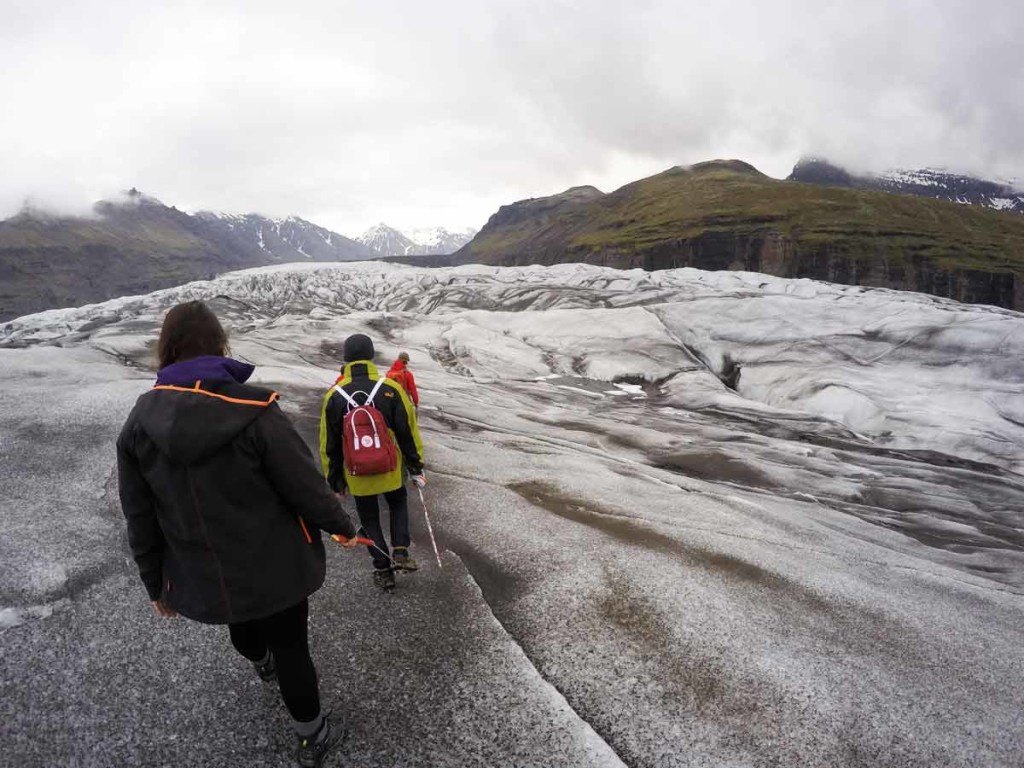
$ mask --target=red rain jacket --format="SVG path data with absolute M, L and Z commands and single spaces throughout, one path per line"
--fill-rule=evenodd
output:
M 398 358 L 393 364 L 387 373 L 386 376 L 400 384 L 409 396 L 416 407 L 419 400 L 414 377 L 412 372 L 407 368 L 407 364 L 402 360 Z

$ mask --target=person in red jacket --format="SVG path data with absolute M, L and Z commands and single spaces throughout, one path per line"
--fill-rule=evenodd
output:
M 387 378 L 394 380 L 399 383 L 409 396 L 412 401 L 414 406 L 418 407 L 419 400 L 414 377 L 412 371 L 407 367 L 411 356 L 406 352 L 402 350 L 387 373 Z

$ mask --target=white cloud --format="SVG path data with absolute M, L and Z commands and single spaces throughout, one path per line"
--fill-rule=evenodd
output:
M 822 2 L 733 0 L 691 5 L 665 0 L 624 3 L 564 2 L 306 2 L 186 3 L 157 9 L 146 3 L 90 0 L 61 7 L 17 2 L 0 29 L 5 120 L 0 121 L 0 216 L 14 211 L 27 196 L 76 207 L 132 184 L 179 207 L 301 215 L 345 232 L 383 220 L 415 225 L 479 226 L 501 204 L 590 182 L 606 190 L 667 167 L 718 157 L 742 157 L 771 175 L 784 176 L 800 154 L 814 152 L 858 168 L 941 165 L 998 177 L 1024 176 L 1024 67 L 1018 50 L 1024 19 L 1012 2 Z

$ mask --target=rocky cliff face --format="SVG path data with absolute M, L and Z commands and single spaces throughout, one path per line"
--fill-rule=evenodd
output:
M 508 255 L 490 263 L 502 266 L 547 265 L 568 262 L 578 262 L 624 269 L 660 270 L 688 267 L 706 270 L 741 270 L 791 278 L 806 278 L 849 285 L 881 287 L 925 293 L 968 303 L 986 304 L 1024 311 L 1024 284 L 1018 274 L 966 268 L 944 267 L 923 256 L 865 258 L 828 243 L 813 247 L 798 244 L 777 233 L 750 236 L 719 232 L 665 242 L 641 250 L 576 248 L 567 251 L 551 248 L 527 255 Z
M 921 292 L 969 303 L 987 304 L 1024 310 L 1021 281 L 1018 275 L 965 268 L 946 268 L 917 253 L 896 257 L 879 254 L 873 258 L 851 253 L 836 244 L 826 243 L 810 247 L 776 234 L 748 237 L 717 233 L 692 240 L 663 245 L 641 254 L 633 265 L 648 269 L 665 269 L 679 266 L 759 272 L 784 277 L 800 277 L 850 285 L 880 287 Z

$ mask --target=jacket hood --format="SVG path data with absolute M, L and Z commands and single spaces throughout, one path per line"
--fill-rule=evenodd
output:
M 135 414 L 141 427 L 161 452 L 174 462 L 188 465 L 200 462 L 228 444 L 276 401 L 278 395 L 273 391 L 237 383 L 233 380 L 208 380 L 200 382 L 193 379 L 194 384 L 188 387 L 169 384 L 157 384 L 154 389 L 140 397 L 136 405 Z
M 168 365 L 159 371 L 157 377 L 157 385 L 190 385 L 197 381 L 222 380 L 243 383 L 252 375 L 255 366 L 226 357 L 216 356 L 200 356 Z
M 407 369 L 407 362 L 401 359 L 396 359 L 391 366 L 390 370 L 395 371 L 401 371 Z

